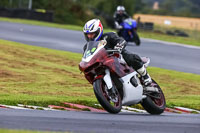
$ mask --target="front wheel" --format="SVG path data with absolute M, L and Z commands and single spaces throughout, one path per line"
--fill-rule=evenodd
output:
M 120 95 L 114 84 L 113 85 L 114 88 L 112 88 L 114 91 L 114 93 L 108 93 L 108 89 L 103 79 L 97 79 L 93 84 L 94 92 L 97 99 L 103 108 L 110 113 L 111 113 L 115 114 L 120 112 L 122 107 L 122 103 Z
M 136 31 L 133 31 L 133 40 L 137 46 L 139 46 L 141 42 L 139 36 Z
M 143 107 L 148 113 L 153 114 L 160 114 L 164 112 L 166 105 L 165 97 L 164 94 L 161 89 L 159 85 L 152 79 L 152 86 L 156 87 L 157 88 L 159 92 L 146 92 L 147 98 L 144 99 L 141 104 L 142 104 Z

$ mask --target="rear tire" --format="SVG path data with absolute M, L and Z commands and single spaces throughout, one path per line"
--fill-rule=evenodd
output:
M 159 97 L 161 98 L 157 98 L 147 95 L 147 98 L 144 99 L 141 104 L 146 111 L 151 114 L 155 114 L 158 115 L 164 112 L 166 105 L 165 97 L 159 85 L 153 80 L 152 79 L 152 83 L 156 85 L 159 91 L 159 94 L 158 93 L 155 95 L 159 95 Z
M 115 114 L 120 112 L 122 107 L 122 103 L 120 95 L 117 89 L 116 90 L 117 98 L 118 98 L 117 102 L 112 103 L 112 102 L 109 98 L 105 90 L 106 86 L 105 81 L 104 83 L 103 79 L 97 79 L 93 84 L 94 92 L 97 99 L 103 108 L 110 113 L 111 113 Z M 114 84 L 113 85 L 114 87 Z

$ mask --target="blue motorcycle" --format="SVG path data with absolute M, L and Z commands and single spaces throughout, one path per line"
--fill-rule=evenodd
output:
M 140 39 L 137 33 L 137 22 L 134 20 L 130 18 L 125 19 L 120 25 L 123 27 L 118 33 L 118 35 L 122 37 L 128 42 L 135 42 L 135 43 L 138 47 L 140 44 Z

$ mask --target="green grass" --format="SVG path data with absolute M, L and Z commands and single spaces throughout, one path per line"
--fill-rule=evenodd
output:
M 11 105 L 22 104 L 29 105 L 48 106 L 49 104 L 60 105 L 64 102 L 69 102 L 78 103 L 94 107 L 94 103 L 98 103 L 93 92 L 92 85 L 89 84 L 79 70 L 78 65 L 81 59 L 81 54 L 55 50 L 33 46 L 23 44 L 9 41 L 0 40 L 0 104 L 7 104 Z M 200 75 L 185 73 L 168 70 L 152 67 L 148 69 L 152 77 L 159 83 L 165 94 L 167 102 L 167 106 L 180 106 L 192 108 L 200 110 Z
M 66 29 L 77 30 L 81 30 L 83 29 L 82 26 L 71 25 L 63 24 L 59 24 L 48 22 L 40 21 L 32 20 L 20 19 L 10 18 L 0 17 L 0 21 L 12 22 L 19 23 L 34 25 L 44 26 L 51 27 Z
M 200 46 L 200 39 L 188 38 L 180 37 L 176 37 L 163 34 L 156 33 L 152 32 L 143 31 L 139 31 L 139 35 L 140 37 L 149 38 L 160 40 L 172 42 L 187 44 L 189 45 Z M 0 17 L 0 21 L 13 22 L 27 24 L 35 25 L 44 26 L 52 27 L 65 29 L 76 30 L 82 31 L 83 27 L 83 25 L 79 26 L 75 25 L 63 24 L 59 24 L 47 22 L 37 21 L 33 20 L 19 19 L 10 18 Z M 108 29 L 104 29 L 104 32 L 108 32 L 112 31 L 116 32 L 116 30 Z
M 151 75 L 159 84 L 163 90 L 164 91 L 168 106 L 181 106 L 193 108 L 200 110 L 200 81 L 200 75 L 188 73 L 186 73 L 174 71 L 158 68 L 152 67 L 151 66 L 148 70 Z
M 139 36 L 145 38 L 149 38 L 159 40 L 165 41 L 178 43 L 190 45 L 196 46 L 200 46 L 200 39 L 196 39 L 187 37 L 181 37 L 175 36 L 177 37 L 168 35 L 157 33 L 145 31 L 139 31 Z
M 58 104 L 65 101 L 74 101 L 79 102 L 90 101 L 95 102 L 96 100 L 93 94 L 92 89 L 87 81 L 83 77 L 78 69 L 78 63 L 81 58 L 81 54 L 59 51 L 25 45 L 17 43 L 5 41 L 0 40 L 0 103 L 16 105 L 18 103 L 27 104 L 47 106 L 49 104 Z

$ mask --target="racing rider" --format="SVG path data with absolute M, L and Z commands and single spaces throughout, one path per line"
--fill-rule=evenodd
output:
M 105 40 L 107 41 L 107 45 L 105 47 L 106 49 L 109 48 L 118 50 L 122 55 L 127 64 L 132 67 L 141 75 L 143 82 L 145 86 L 149 86 L 151 84 L 152 80 L 147 71 L 141 59 L 138 55 L 134 54 L 131 53 L 126 50 L 125 47 L 127 43 L 123 38 L 119 37 L 116 33 L 112 32 L 104 33 L 103 35 L 103 27 L 100 20 L 98 19 L 92 19 L 85 23 L 83 30 L 85 37 L 86 41 L 96 41 Z M 87 45 L 85 45 L 83 49 L 86 50 Z M 148 88 L 152 88 L 150 87 L 145 87 Z M 154 90 L 150 90 L 148 91 L 152 91 Z
M 123 27 L 120 25 L 123 21 L 124 20 L 130 17 L 129 16 L 126 12 L 125 9 L 125 7 L 123 6 L 117 6 L 117 8 L 113 16 L 115 23 L 115 27 L 118 31 L 118 35 L 121 36 L 121 34 Z

